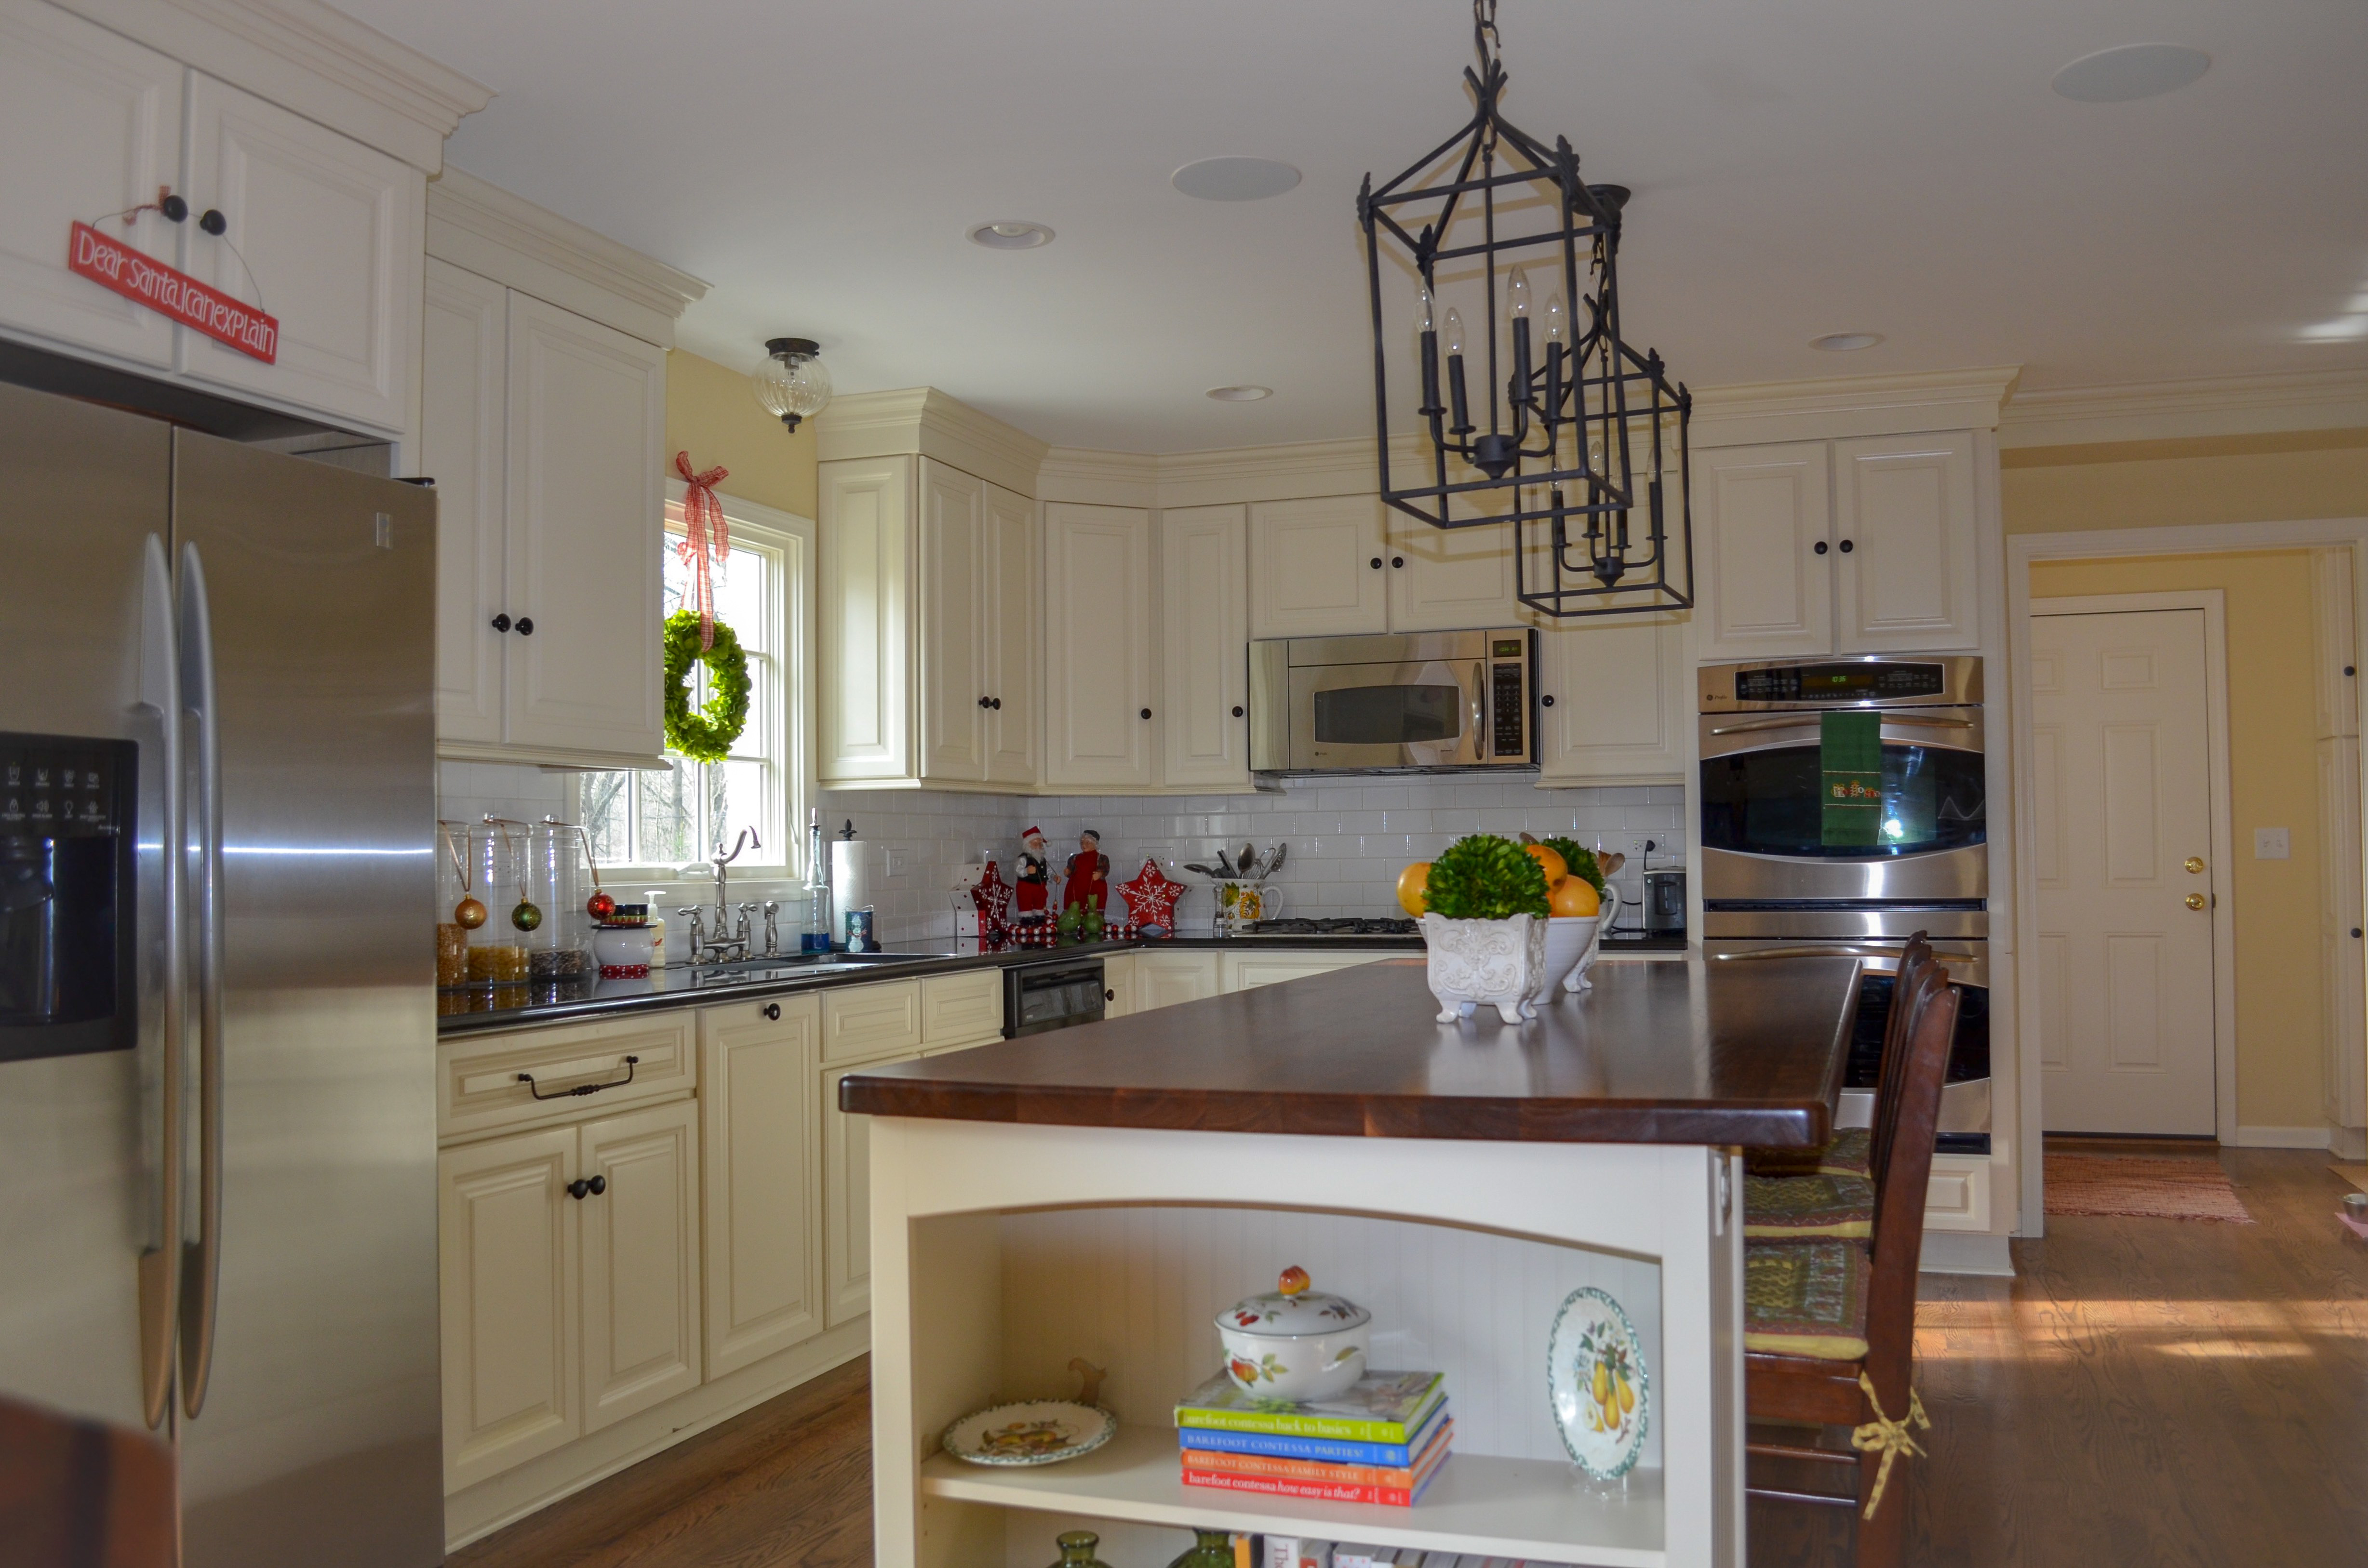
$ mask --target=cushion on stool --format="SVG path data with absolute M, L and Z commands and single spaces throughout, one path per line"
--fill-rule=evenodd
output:
M 1870 1176 L 1872 1128 L 1854 1128 L 1838 1131 L 1825 1145 L 1815 1149 L 1747 1150 L 1746 1160 L 1748 1174 L 1778 1176 L 1817 1175 Z
M 1871 1181 L 1860 1176 L 1816 1175 L 1770 1176 L 1746 1175 L 1744 1234 L 1748 1239 L 1842 1238 L 1864 1240 L 1873 1236 L 1873 1190 Z
M 1842 1361 L 1863 1358 L 1869 1348 L 1865 1334 L 1866 1297 L 1870 1263 L 1863 1249 L 1846 1240 L 1747 1244 L 1745 1255 L 1746 1350 Z

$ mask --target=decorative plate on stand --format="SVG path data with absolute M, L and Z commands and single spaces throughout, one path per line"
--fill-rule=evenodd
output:
M 1106 1410 L 1068 1401 L 1043 1400 L 1008 1403 L 972 1413 L 952 1422 L 941 1435 L 941 1448 L 953 1457 L 973 1463 L 996 1466 L 1031 1466 L 1056 1463 L 1089 1453 L 1110 1441 L 1118 1429 L 1117 1416 Z
M 1621 1304 L 1599 1288 L 1585 1287 L 1572 1292 L 1562 1304 L 1548 1336 L 1548 1392 L 1553 1415 L 1568 1456 L 1589 1476 L 1601 1481 L 1620 1481 L 1638 1461 L 1649 1423 L 1651 1398 L 1648 1370 L 1634 1327 Z

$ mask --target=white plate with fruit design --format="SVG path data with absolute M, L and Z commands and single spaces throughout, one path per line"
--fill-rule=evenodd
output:
M 1593 1286 L 1574 1290 L 1563 1302 L 1548 1336 L 1548 1392 L 1554 1420 L 1568 1456 L 1589 1476 L 1605 1482 L 1622 1479 L 1639 1460 L 1650 1418 L 1649 1373 L 1636 1333 L 1625 1312 L 1611 1296 Z
M 951 1424 L 941 1437 L 941 1448 L 955 1458 L 977 1464 L 998 1466 L 1032 1466 L 1054 1463 L 1088 1454 L 1111 1440 L 1119 1423 L 1110 1411 L 1068 1401 L 1034 1401 L 999 1405 L 970 1414 Z

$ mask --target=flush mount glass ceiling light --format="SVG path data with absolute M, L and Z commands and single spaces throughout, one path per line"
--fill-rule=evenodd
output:
M 768 358 L 752 377 L 754 392 L 760 404 L 783 422 L 788 431 L 794 432 L 801 421 L 819 412 L 830 400 L 833 386 L 827 370 L 819 360 L 819 346 L 814 340 L 787 337 L 767 341 Z
M 1499 108 L 1508 79 L 1497 53 L 1496 0 L 1474 0 L 1476 70 L 1464 73 L 1477 107 L 1466 127 L 1378 189 L 1368 175 L 1358 202 L 1368 249 L 1381 486 L 1386 504 L 1444 529 L 1514 523 L 1517 591 L 1523 605 L 1562 618 L 1690 607 L 1692 601 L 1690 498 L 1686 482 L 1691 393 L 1670 381 L 1656 353 L 1639 354 L 1622 339 L 1615 268 L 1625 188 L 1581 183 L 1577 155 L 1564 138 L 1548 148 L 1506 121 Z M 1413 303 L 1412 367 L 1396 371 L 1402 387 L 1418 391 L 1425 445 L 1413 472 L 1393 474 L 1388 399 L 1397 333 L 1406 301 Z M 1407 282 L 1384 285 L 1383 252 Z M 1482 398 L 1474 398 L 1469 365 L 1476 358 Z

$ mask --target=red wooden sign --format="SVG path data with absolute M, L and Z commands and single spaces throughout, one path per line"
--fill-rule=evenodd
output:
M 222 294 L 199 280 L 106 237 L 85 223 L 76 222 L 71 226 L 69 270 L 264 362 L 276 363 L 279 324 L 276 318 Z

